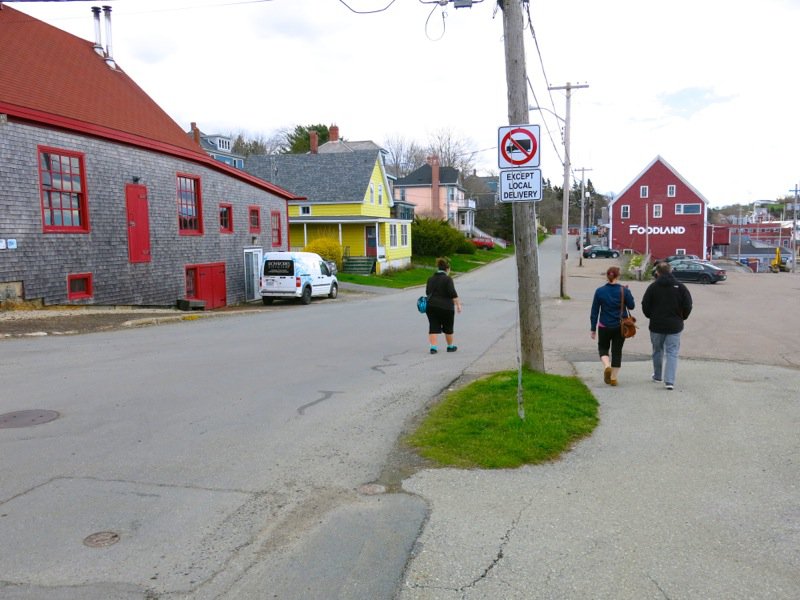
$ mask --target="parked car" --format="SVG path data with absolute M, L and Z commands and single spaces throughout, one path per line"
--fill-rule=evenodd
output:
M 699 260 L 697 261 L 703 260 L 699 256 L 691 254 L 682 254 L 680 255 L 675 255 L 669 256 L 663 259 L 663 261 L 668 262 L 672 262 L 678 260 Z
M 669 263 L 671 264 L 673 274 L 678 281 L 691 282 L 696 282 L 706 284 L 727 280 L 726 270 L 707 262 L 694 260 L 676 260 Z
M 489 249 L 493 249 L 495 244 L 492 238 L 486 237 L 474 237 L 470 239 L 474 245 L 478 248 Z
M 315 253 L 303 252 L 269 252 L 264 254 L 260 282 L 260 292 L 264 305 L 271 304 L 274 299 L 299 299 L 302 304 L 310 304 L 312 297 L 325 296 L 335 300 L 338 294 L 338 281 L 325 260 Z
M 605 246 L 595 245 L 590 245 L 583 248 L 583 257 L 586 258 L 607 257 L 616 258 L 620 256 L 620 252 Z

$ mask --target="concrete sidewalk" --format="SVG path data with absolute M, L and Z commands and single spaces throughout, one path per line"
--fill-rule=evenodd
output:
M 789 276 L 736 274 L 722 285 L 690 286 L 696 309 L 687 323 L 675 391 L 651 382 L 647 320 L 636 310 L 642 330 L 626 346 L 619 387 L 605 386 L 594 343 L 589 339 L 589 308 L 594 288 L 603 283 L 604 261 L 593 261 L 578 270 L 572 265 L 568 291 L 572 300 L 542 299 L 547 372 L 579 375 L 599 400 L 601 421 L 595 433 L 555 463 L 500 471 L 440 469 L 421 471 L 403 482 L 403 489 L 426 499 L 432 512 L 407 569 L 400 600 L 463 599 L 795 599 L 800 597 L 800 446 L 800 380 L 794 336 L 800 329 L 797 315 L 775 324 L 774 303 L 796 308 L 799 280 Z M 466 374 L 475 375 L 515 367 L 517 333 L 512 330 Z M 638 303 L 647 283 L 630 284 Z

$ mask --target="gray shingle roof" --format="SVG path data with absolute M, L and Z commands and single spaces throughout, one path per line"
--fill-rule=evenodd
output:
M 308 154 L 252 155 L 245 160 L 244 170 L 249 173 L 306 198 L 311 202 L 361 202 L 367 192 L 372 173 L 379 154 L 377 150 L 338 153 Z
M 406 176 L 398 179 L 395 184 L 396 187 L 407 186 L 432 185 L 432 169 L 430 164 L 425 164 Z M 459 185 L 459 171 L 452 167 L 444 166 L 440 168 L 440 184 L 445 185 Z

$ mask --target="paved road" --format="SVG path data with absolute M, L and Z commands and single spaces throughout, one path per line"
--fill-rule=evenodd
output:
M 541 247 L 543 312 L 547 371 L 582 377 L 601 402 L 601 423 L 596 433 L 555 464 L 508 471 L 422 470 L 401 482 L 404 493 L 374 494 L 361 484 L 380 481 L 394 441 L 409 415 L 441 389 L 516 363 L 514 288 L 486 278 L 513 268 L 513 262 L 459 280 L 466 310 L 457 323 L 459 353 L 432 358 L 426 355 L 412 291 L 350 302 L 364 318 L 360 337 L 371 360 L 356 384 L 321 386 L 350 341 L 330 352 L 308 356 L 321 375 L 299 403 L 295 398 L 284 407 L 247 402 L 270 386 L 241 376 L 264 360 L 263 348 L 245 341 L 253 338 L 253 320 L 222 349 L 216 343 L 231 327 L 203 322 L 155 328 L 157 344 L 146 330 L 46 340 L 14 340 L 0 343 L 1 413 L 22 408 L 70 407 L 58 422 L 30 429 L 6 430 L 0 437 L 0 539 L 17 551 L 0 553 L 0 597 L 13 599 L 206 598 L 398 598 L 402 600 L 502 598 L 800 598 L 800 547 L 797 426 L 800 422 L 797 295 L 800 280 L 789 274 L 733 274 L 725 284 L 691 287 L 696 307 L 685 333 L 677 389 L 671 393 L 650 384 L 646 331 L 628 343 L 619 388 L 604 387 L 588 325 L 588 303 L 609 261 L 570 259 L 569 300 L 557 299 L 559 238 L 551 238 Z M 200 353 L 213 354 L 227 368 L 209 373 L 198 386 L 171 375 L 192 370 Z M 290 426 L 311 418 L 319 439 L 292 428 L 272 439 L 258 428 L 267 414 Z M 79 542 L 87 533 L 108 529 L 120 530 L 124 541 L 104 549 L 90 549 Z M 374 310 L 393 311 L 392 338 L 378 335 Z M 340 388 L 362 409 L 355 420 L 337 411 Z M 298 448 L 298 462 L 269 460 L 281 446 Z M 320 328 L 331 316 L 324 302 L 310 307 Z M 109 377 L 86 403 L 87 385 L 100 372 Z M 249 382 L 233 396 L 224 394 L 231 379 Z M 175 327 L 198 329 L 200 338 L 175 336 Z M 30 372 L 28 384 L 9 386 L 10 376 Z M 226 401 L 196 404 L 195 398 L 208 394 Z M 343 448 L 331 445 L 330 432 L 348 442 Z M 57 353 L 66 358 L 64 367 L 51 368 Z M 631 286 L 638 300 L 646 284 L 635 282 Z M 142 393 L 157 382 L 159 394 Z

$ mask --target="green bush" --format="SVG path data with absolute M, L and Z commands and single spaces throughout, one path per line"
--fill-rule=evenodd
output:
M 318 254 L 326 261 L 333 261 L 337 264 L 337 269 L 341 271 L 343 267 L 343 250 L 341 245 L 336 239 L 325 237 L 312 240 L 304 249 L 304 251 L 311 252 Z
M 416 217 L 412 225 L 412 253 L 417 256 L 430 256 L 434 257 L 449 256 L 457 252 L 465 237 L 459 232 L 450 226 L 446 220 L 442 220 Z
M 462 254 L 466 254 L 468 255 L 476 253 L 477 249 L 476 247 L 469 238 L 463 237 L 460 242 L 458 247 L 455 253 Z

